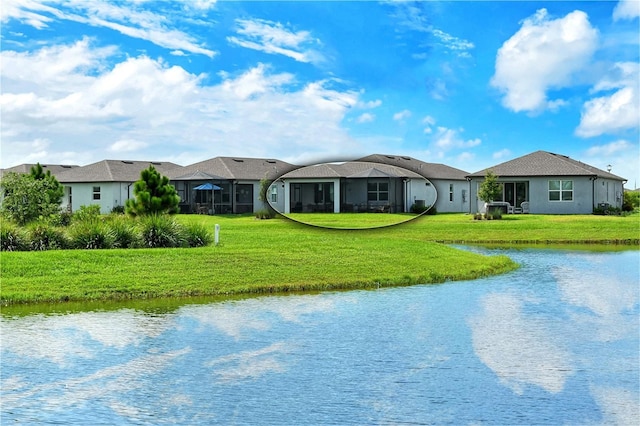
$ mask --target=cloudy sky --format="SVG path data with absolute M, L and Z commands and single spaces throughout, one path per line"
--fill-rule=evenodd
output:
M 171 161 L 185 165 L 217 156 L 273 157 L 298 164 L 353 158 L 374 153 L 410 155 L 425 161 L 444 163 L 471 172 L 541 149 L 566 155 L 604 169 L 611 163 L 612 172 L 629 180 L 627 187 L 640 186 L 639 109 L 640 53 L 639 1 L 567 2 L 396 2 L 286 1 L 255 2 L 202 0 L 169 1 L 31 0 L 3 0 L 1 6 L 1 167 L 34 162 L 84 165 L 105 159 Z

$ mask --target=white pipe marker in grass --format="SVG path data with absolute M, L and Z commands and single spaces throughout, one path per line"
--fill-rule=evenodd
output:
M 219 238 L 220 226 L 219 224 L 215 224 L 214 242 L 216 246 L 219 244 Z

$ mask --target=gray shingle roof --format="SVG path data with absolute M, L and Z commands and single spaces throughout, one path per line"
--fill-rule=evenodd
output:
M 468 176 L 475 177 L 481 177 L 485 176 L 487 171 L 491 170 L 499 177 L 516 177 L 539 176 L 595 176 L 612 179 L 621 180 L 625 179 L 600 169 L 562 155 L 540 150 L 474 173 Z
M 264 178 L 274 179 L 287 172 L 298 167 L 280 160 L 270 159 L 231 157 L 217 157 L 186 166 L 181 170 L 168 176 L 172 178 L 182 175 L 199 171 L 212 175 L 220 176 L 229 180 L 260 180 Z
M 365 178 L 386 177 L 409 178 L 419 179 L 424 177 L 419 174 L 403 168 L 392 165 L 371 162 L 353 161 L 354 162 L 336 163 L 326 163 L 304 167 L 291 171 L 281 177 L 287 179 L 296 178 Z
M 363 161 L 394 165 L 417 173 L 429 179 L 456 180 L 466 180 L 468 172 L 439 163 L 428 163 L 409 156 L 376 154 L 373 154 L 357 160 Z
M 140 179 L 140 172 L 152 164 L 160 174 L 167 176 L 170 171 L 181 170 L 182 166 L 169 162 L 134 161 L 118 160 L 104 160 L 95 163 L 80 167 L 70 169 L 56 177 L 62 183 L 101 182 L 134 182 Z
M 49 170 L 53 176 L 57 178 L 59 174 L 64 172 L 72 168 L 80 167 L 76 165 L 68 165 L 46 164 L 41 164 L 41 165 L 45 174 Z M 4 169 L 0 169 L 0 177 L 7 173 L 11 172 L 20 173 L 30 173 L 31 168 L 37 164 L 28 164 L 27 163 Z

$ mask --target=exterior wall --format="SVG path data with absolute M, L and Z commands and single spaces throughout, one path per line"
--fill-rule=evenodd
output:
M 596 183 L 599 181 L 585 176 L 545 176 L 543 177 L 532 177 L 528 179 L 529 191 L 529 212 L 533 214 L 592 214 L 594 205 L 594 191 L 597 195 Z M 569 180 L 573 181 L 573 199 L 570 201 L 549 201 L 549 180 Z M 477 197 L 478 189 L 484 178 L 473 178 L 470 183 L 470 199 L 474 201 L 471 205 L 471 213 L 483 212 L 484 202 Z M 506 181 L 512 182 L 516 179 L 498 179 L 499 182 Z M 612 188 L 614 181 L 611 181 L 610 192 Z M 618 189 L 622 186 L 618 181 Z M 617 194 L 613 190 L 613 197 Z
M 437 200 L 434 205 L 438 213 L 469 213 L 470 203 L 469 183 L 467 181 L 455 180 L 434 180 L 432 182 L 437 192 Z M 453 185 L 453 200 L 450 196 L 450 185 Z
M 132 183 L 122 182 L 92 182 L 90 183 L 76 183 L 64 184 L 65 191 L 61 205 L 63 209 L 68 209 L 69 203 L 69 191 L 71 191 L 71 211 L 75 211 L 79 210 L 81 206 L 98 205 L 102 214 L 109 214 L 115 206 L 124 206 L 127 199 L 133 197 L 133 187 Z M 93 200 L 93 187 L 100 187 L 100 200 Z
M 598 178 L 594 184 L 594 199 L 596 208 L 600 203 L 605 203 L 618 208 L 622 207 L 624 187 L 621 181 Z

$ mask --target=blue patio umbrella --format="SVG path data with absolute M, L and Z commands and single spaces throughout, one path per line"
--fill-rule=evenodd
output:
M 193 188 L 195 190 L 219 190 L 222 189 L 218 186 L 211 183 L 205 183 Z

